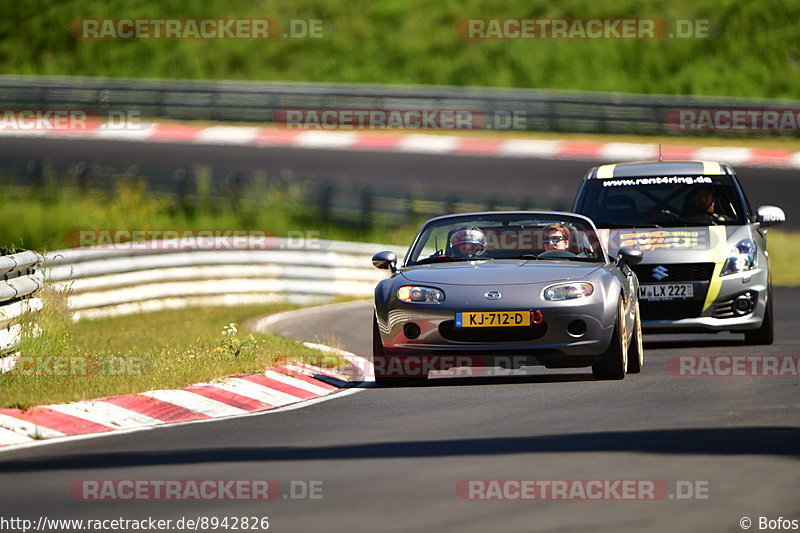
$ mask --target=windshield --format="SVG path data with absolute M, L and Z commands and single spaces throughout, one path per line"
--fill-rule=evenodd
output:
M 424 226 L 406 262 L 406 266 L 443 262 L 506 259 L 545 260 L 562 260 L 596 262 L 606 262 L 595 230 L 586 221 L 566 215 L 526 214 L 494 214 L 450 217 L 431 222 Z
M 630 227 L 635 226 L 683 226 L 740 225 L 745 223 L 745 212 L 730 176 L 666 176 L 664 177 L 593 179 L 587 181 L 577 211 L 593 220 L 598 228 Z

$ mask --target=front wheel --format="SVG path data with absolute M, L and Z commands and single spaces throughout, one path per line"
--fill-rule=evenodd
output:
M 615 325 L 611 340 L 608 347 L 603 354 L 592 366 L 592 373 L 596 380 L 617 380 L 624 379 L 627 365 L 627 335 L 625 325 L 624 308 L 622 302 L 622 298 L 620 295 Z
M 771 345 L 774 341 L 774 322 L 773 315 L 772 292 L 770 284 L 767 297 L 768 297 L 764 318 L 760 327 L 755 330 L 745 332 L 745 343 L 752 345 Z

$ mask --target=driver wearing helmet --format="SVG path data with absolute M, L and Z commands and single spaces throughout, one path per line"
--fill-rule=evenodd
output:
M 484 232 L 476 227 L 471 227 L 458 230 L 453 233 L 450 239 L 450 248 L 455 256 L 467 258 L 476 258 L 481 256 L 486 252 L 487 240 Z

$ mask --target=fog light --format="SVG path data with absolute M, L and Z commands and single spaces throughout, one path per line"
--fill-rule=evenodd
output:
M 420 328 L 417 324 L 413 323 L 406 323 L 403 328 L 404 334 L 408 339 L 416 339 L 420 336 L 421 332 Z
M 583 335 L 586 331 L 587 327 L 586 323 L 582 320 L 573 320 L 567 327 L 567 331 L 571 336 L 575 337 L 579 337 Z
M 734 303 L 733 307 L 735 312 L 740 315 L 745 315 L 751 313 L 753 308 L 753 300 L 749 292 L 738 296 L 734 299 Z

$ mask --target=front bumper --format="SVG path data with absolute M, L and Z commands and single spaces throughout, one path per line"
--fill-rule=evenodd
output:
M 494 356 L 501 358 L 506 355 L 527 356 L 527 364 L 550 364 L 554 358 L 569 357 L 595 357 L 605 351 L 611 340 L 614 326 L 616 307 L 604 305 L 600 296 L 596 294 L 579 303 L 574 301 L 548 302 L 547 306 L 526 308 L 459 309 L 421 304 L 409 304 L 399 303 L 397 307 L 389 310 L 386 317 L 377 316 L 378 326 L 386 355 L 429 355 L 458 354 L 479 355 L 490 358 Z M 507 340 L 508 336 L 519 333 L 513 328 L 468 328 L 472 330 L 484 329 L 493 331 L 481 332 L 480 336 L 493 337 L 475 341 L 464 341 L 454 340 L 453 329 L 447 324 L 453 322 L 456 311 L 485 311 L 542 311 L 543 322 L 532 339 Z M 403 327 L 412 322 L 420 328 L 420 335 L 416 338 L 407 337 Z M 582 328 L 575 325 L 580 322 L 585 326 L 585 331 L 577 335 Z
M 701 314 L 696 317 L 662 320 L 648 319 L 647 314 L 643 313 L 642 325 L 645 332 L 700 332 L 745 331 L 759 328 L 763 321 L 767 304 L 769 280 L 768 269 L 758 268 L 749 271 L 713 279 L 709 286 L 709 292 L 716 292 L 715 283 L 720 288 L 713 298 L 706 297 Z M 748 293 L 752 295 L 754 304 L 750 313 L 740 314 L 727 312 L 732 301 L 738 296 Z

